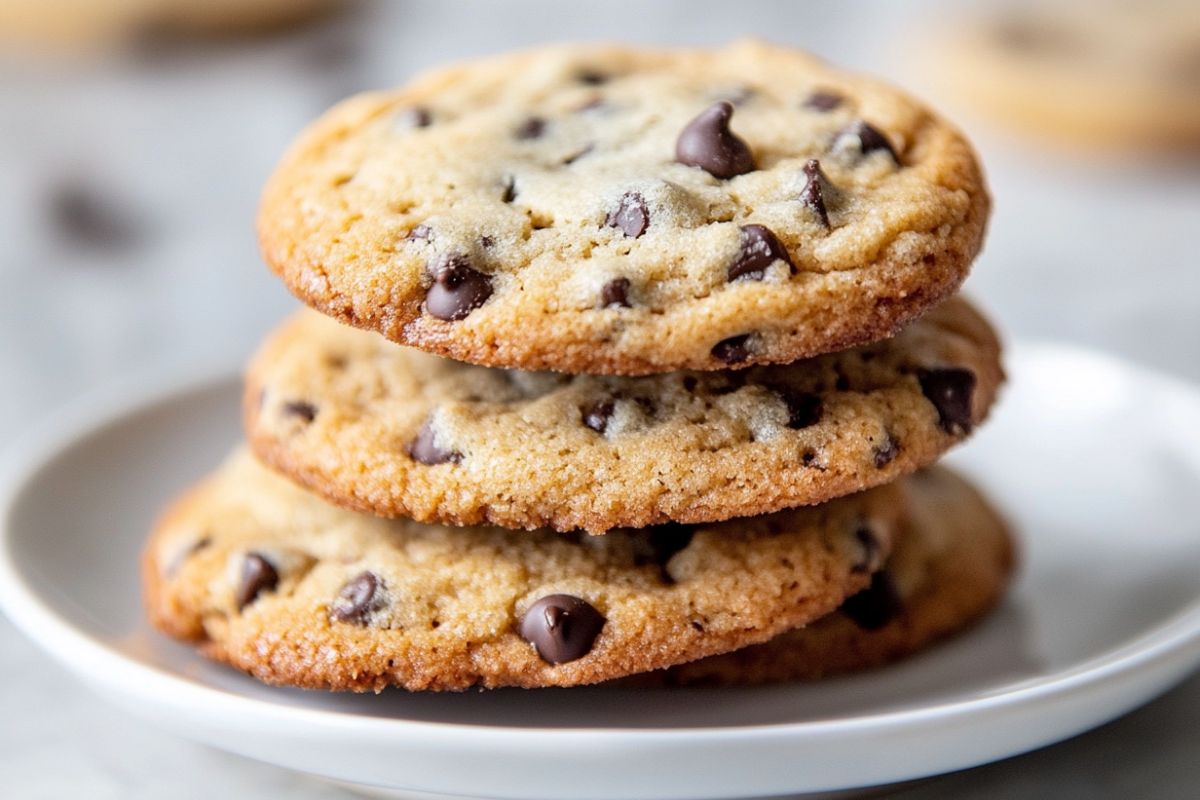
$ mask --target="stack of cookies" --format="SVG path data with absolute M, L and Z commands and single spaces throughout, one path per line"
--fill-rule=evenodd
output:
M 249 445 L 170 508 L 154 531 L 143 562 L 149 613 L 156 626 L 269 683 L 352 690 L 567 686 L 621 679 L 639 684 L 742 683 L 810 678 L 880 664 L 917 650 L 981 617 L 999 598 L 1012 567 L 1011 542 L 1000 518 L 965 481 L 931 465 L 986 417 L 1002 379 L 997 338 L 986 322 L 955 293 L 981 246 L 990 201 L 971 146 L 947 123 L 899 92 L 788 49 L 744 41 L 716 50 L 648 50 L 606 46 L 547 47 L 441 69 L 395 92 L 361 95 L 334 108 L 299 138 L 266 186 L 258 228 L 267 263 L 308 306 L 270 335 L 247 369 L 244 415 Z

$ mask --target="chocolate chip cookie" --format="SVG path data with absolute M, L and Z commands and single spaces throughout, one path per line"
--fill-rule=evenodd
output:
M 892 87 L 833 68 L 796 50 L 743 40 L 720 49 L 660 50 L 597 45 L 552 46 L 460 64 L 428 74 L 398 90 L 357 96 L 332 109 L 299 137 L 266 185 L 257 225 L 265 259 L 299 298 L 332 317 L 436 354 L 487 366 L 611 374 L 648 374 L 680 369 L 713 370 L 795 360 L 885 338 L 955 291 L 980 248 L 990 205 L 977 159 L 965 139 L 937 115 Z
M 870 587 L 848 599 L 839 611 L 802 629 L 788 631 L 769 642 L 629 679 L 641 685 L 729 685 L 811 679 L 879 666 L 915 653 L 979 621 L 1001 598 L 1015 566 L 1014 542 L 1002 518 L 972 486 L 948 470 L 938 468 L 914 474 L 904 484 L 910 498 L 910 516 L 900 527 L 893 553 L 883 569 L 873 575 Z
M 985 418 L 1002 379 L 998 343 L 989 325 L 964 301 L 954 298 L 891 339 L 803 361 L 734 371 L 681 372 L 652 376 L 576 376 L 485 368 L 435 357 L 303 311 L 268 338 L 248 370 L 244 412 L 248 438 L 261 458 L 334 502 L 359 510 L 451 524 L 494 524 L 508 527 L 604 530 L 674 521 L 701 523 L 815 503 L 886 482 L 932 462 Z
M 443 527 L 363 515 L 334 507 L 263 467 L 243 450 L 169 509 L 154 531 L 143 558 L 144 591 L 150 619 L 164 632 L 194 643 L 205 654 L 275 684 L 362 691 L 396 685 L 412 690 L 459 690 L 474 686 L 563 686 L 590 683 L 664 667 L 758 643 L 827 614 L 865 587 L 890 553 L 893 532 L 908 512 L 903 481 L 816 507 L 706 526 L 670 526 L 591 537 L 545 531 L 516 535 L 504 529 Z
M 1136 3 L 1106 1 L 1089 4 L 1085 14 L 1075 6 L 1058 3 L 1004 5 L 987 14 L 955 20 L 952 28 L 939 32 L 938 46 L 926 50 L 937 59 L 927 59 L 931 78 L 947 85 L 968 102 L 1002 122 L 1055 138 L 1073 150 L 1083 146 L 1118 146 L 1143 150 L 1200 148 L 1200 11 L 1193 0 L 1152 0 Z

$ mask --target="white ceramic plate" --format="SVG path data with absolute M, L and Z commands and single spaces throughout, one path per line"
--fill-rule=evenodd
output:
M 216 464 L 238 437 L 238 382 L 230 374 L 149 391 L 144 386 L 81 405 L 12 453 L 2 490 L 4 547 L 0 558 L 0 601 L 17 625 L 71 670 L 121 707 L 180 735 L 268 762 L 359 785 L 445 794 L 507 798 L 683 798 L 756 797 L 882 784 L 958 769 L 1032 749 L 1083 731 L 1137 706 L 1181 679 L 1200 662 L 1200 392 L 1184 384 L 1089 352 L 1054 346 L 1024 346 L 1010 358 L 1011 383 L 994 420 L 950 460 L 979 480 L 1008 512 L 1023 541 L 1024 568 L 1010 598 L 993 618 L 969 634 L 894 668 L 818 684 L 735 690 L 616 690 L 601 688 L 429 695 L 343 696 L 266 688 L 151 632 L 141 620 L 137 560 L 140 543 L 163 502 Z

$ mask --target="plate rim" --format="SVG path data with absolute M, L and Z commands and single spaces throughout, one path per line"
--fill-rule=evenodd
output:
M 14 513 L 20 499 L 46 467 L 84 438 L 177 399 L 237 380 L 240 370 L 215 361 L 195 368 L 135 373 L 84 394 L 44 416 L 0 452 L 0 609 L 26 637 L 87 683 L 148 697 L 173 708 L 236 708 L 246 723 L 249 714 L 266 723 L 293 722 L 330 731 L 352 726 L 372 735 L 417 733 L 437 739 L 471 737 L 477 745 L 502 736 L 509 746 L 515 740 L 559 740 L 555 750 L 575 746 L 582 737 L 602 744 L 707 743 L 717 740 L 789 740 L 849 734 L 864 730 L 880 732 L 936 721 L 944 722 L 1001 709 L 1010 710 L 1065 693 L 1080 692 L 1178 656 L 1200 661 L 1200 598 L 1120 646 L 1065 669 L 1014 688 L 946 702 L 831 719 L 697 727 L 514 727 L 501 725 L 376 717 L 341 711 L 293 706 L 205 685 L 127 655 L 77 626 L 45 604 L 17 567 L 13 549 Z M 1200 408 L 1200 385 L 1103 351 L 1063 342 L 1026 340 L 1009 344 L 1009 357 L 1064 356 L 1124 370 L 1186 396 Z

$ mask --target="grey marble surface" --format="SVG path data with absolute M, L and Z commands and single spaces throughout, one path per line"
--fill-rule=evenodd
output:
M 941 12 L 937 5 L 846 2 L 836 4 L 751 2 L 455 3 L 430 1 L 366 4 L 329 24 L 259 41 L 239 41 L 74 64 L 5 59 L 0 66 L 0 235 L 0 376 L 0 447 L 42 415 L 128 372 L 240 359 L 293 302 L 258 262 L 251 225 L 258 189 L 282 149 L 301 125 L 339 97 L 361 88 L 393 84 L 420 68 L 458 57 L 552 39 L 602 38 L 662 42 L 719 42 L 736 33 L 756 34 L 814 49 L 841 63 L 882 74 L 937 99 L 937 84 L 912 66 L 921 39 L 913 19 Z M 1058 338 L 1095 346 L 1200 381 L 1200 268 L 1193 243 L 1200 217 L 1200 167 L 1184 163 L 1154 165 L 1043 148 L 996 131 L 951 107 L 983 151 L 997 202 L 988 247 L 967 287 L 1010 336 Z M 0 795 L 25 798 L 343 797 L 342 789 L 171 738 L 107 708 L 0 619 Z M 1200 678 L 1194 678 L 1156 702 L 1095 732 L 1027 756 L 938 779 L 903 791 L 903 798 L 1064 796 L 1185 798 L 1196 796 Z

